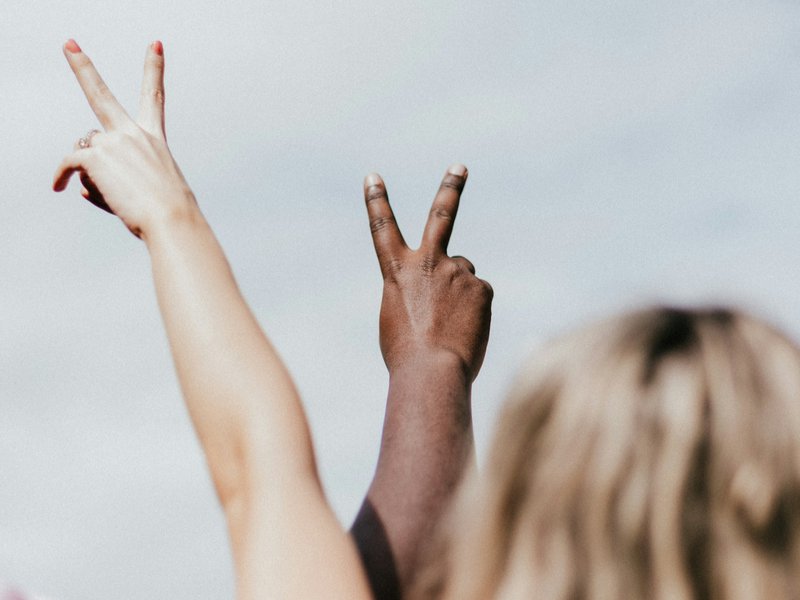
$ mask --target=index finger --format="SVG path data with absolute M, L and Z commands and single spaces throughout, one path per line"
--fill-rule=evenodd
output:
M 99 74 L 91 61 L 74 40 L 70 39 L 64 46 L 64 53 L 70 66 L 74 73 L 92 109 L 105 129 L 114 129 L 126 122 L 129 118 L 126 112 L 113 95 Z
M 468 172 L 465 166 L 458 164 L 450 166 L 435 197 L 423 235 L 422 246 L 430 250 L 437 249 L 446 254 L 458 208 L 461 194 L 467 178 Z
M 392 211 L 384 183 L 379 175 L 372 173 L 365 178 L 364 185 L 365 199 L 374 246 L 383 276 L 386 277 L 392 270 L 392 264 L 399 260 L 401 255 L 407 248 Z

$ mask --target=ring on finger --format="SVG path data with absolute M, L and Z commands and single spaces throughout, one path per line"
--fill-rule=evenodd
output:
M 92 129 L 83 137 L 78 140 L 78 145 L 79 149 L 85 149 L 91 147 L 92 138 L 100 132 L 100 131 L 96 129 Z

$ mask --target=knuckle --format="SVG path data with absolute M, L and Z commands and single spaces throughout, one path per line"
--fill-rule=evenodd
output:
M 165 102 L 165 95 L 163 89 L 157 88 L 142 88 L 141 95 L 144 100 L 153 101 L 162 106 Z
M 371 232 L 374 234 L 376 234 L 384 230 L 388 227 L 395 225 L 395 220 L 393 216 L 381 216 L 372 218 L 369 223 Z
M 95 86 L 93 91 L 93 95 L 98 99 L 103 100 L 109 100 L 113 98 L 113 95 L 110 89 L 104 82 L 100 81 Z
M 463 177 L 451 174 L 448 173 L 443 179 L 440 185 L 440 190 L 452 190 L 460 193 L 463 189 L 465 181 Z
M 386 276 L 393 279 L 403 270 L 403 261 L 397 258 L 392 258 L 387 260 L 384 265 Z
M 462 256 L 457 256 L 452 258 L 456 262 L 461 266 L 468 271 L 473 274 L 475 273 L 475 267 L 473 263 L 468 259 Z
M 123 129 L 115 131 L 110 131 L 105 135 L 100 143 L 94 146 L 97 150 L 104 154 L 112 155 L 122 149 L 129 149 L 133 139 L 132 132 Z
M 457 274 L 463 272 L 463 265 L 457 260 L 450 259 L 448 260 L 442 261 L 441 267 L 448 273 Z
M 119 130 L 117 131 L 111 131 L 107 133 L 106 140 L 106 144 L 109 146 L 113 146 L 123 144 L 130 138 L 130 134 L 127 131 Z
M 449 210 L 442 206 L 438 206 L 434 205 L 430 212 L 430 216 L 444 221 L 451 222 L 453 221 L 453 216 Z
M 365 195 L 365 200 L 367 204 L 368 204 L 374 201 L 382 200 L 388 200 L 385 188 L 381 186 L 375 185 L 367 189 Z
M 452 281 L 454 281 L 462 276 L 465 272 L 462 266 L 456 261 L 446 261 L 438 267 L 442 270 L 444 275 L 448 277 Z

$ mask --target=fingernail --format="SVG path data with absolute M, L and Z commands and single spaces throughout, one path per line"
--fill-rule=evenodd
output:
M 151 45 L 152 50 L 159 56 L 163 56 L 163 46 L 162 42 L 157 40 L 158 41 L 153 42 Z
M 382 184 L 383 182 L 380 176 L 376 173 L 370 173 L 365 179 L 364 184 L 365 188 L 370 188 L 370 187 Z
M 81 49 L 77 43 L 74 39 L 70 39 L 65 43 L 65 48 L 71 53 L 77 53 L 81 52 Z
M 466 178 L 468 171 L 465 165 L 459 164 L 452 164 L 448 169 L 448 173 L 458 176 Z

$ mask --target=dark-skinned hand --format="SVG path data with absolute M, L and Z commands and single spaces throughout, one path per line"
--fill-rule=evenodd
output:
M 449 353 L 461 361 L 467 381 L 474 381 L 483 362 L 489 333 L 493 292 L 489 283 L 476 277 L 473 264 L 462 256 L 448 256 L 447 250 L 459 204 L 460 196 L 467 178 L 467 169 L 462 165 L 453 165 L 447 171 L 435 197 L 419 248 L 413 251 L 406 245 L 392 211 L 384 182 L 376 173 L 365 178 L 365 197 L 374 244 L 384 281 L 383 295 L 380 316 L 380 345 L 384 360 L 390 372 L 427 355 Z

